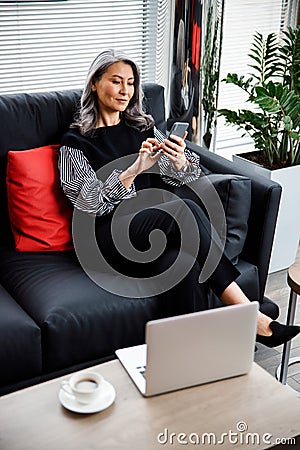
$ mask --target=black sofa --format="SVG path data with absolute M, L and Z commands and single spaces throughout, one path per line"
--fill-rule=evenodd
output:
M 0 217 L 1 221 L 0 298 L 0 395 L 13 391 L 68 372 L 112 359 L 117 348 L 139 344 L 144 341 L 144 327 L 147 320 L 219 306 L 220 302 L 215 298 L 206 286 L 200 286 L 196 292 L 191 293 L 191 285 L 195 283 L 196 273 L 192 270 L 181 282 L 189 301 L 176 298 L 172 289 L 163 295 L 137 299 L 118 296 L 106 291 L 91 281 L 80 266 L 74 251 L 54 252 L 16 252 L 9 220 L 6 190 L 6 174 L 7 154 L 9 150 L 23 150 L 59 142 L 62 135 L 68 128 L 80 97 L 80 90 L 49 93 L 8 95 L 0 97 L 1 134 L 0 139 Z M 238 260 L 238 266 L 242 273 L 238 281 L 252 300 L 259 300 L 261 309 L 274 318 L 278 317 L 278 308 L 274 303 L 264 297 L 264 293 L 281 191 L 280 185 L 257 176 L 251 179 L 251 205 L 247 228 L 246 240 Z M 220 174 L 230 174 L 242 176 L 249 181 L 249 174 L 238 172 L 232 163 L 189 142 L 189 148 L 199 154 L 204 171 Z M 164 91 L 162 87 L 154 84 L 145 84 L 145 106 L 154 117 L 158 127 L 164 130 L 165 120 Z

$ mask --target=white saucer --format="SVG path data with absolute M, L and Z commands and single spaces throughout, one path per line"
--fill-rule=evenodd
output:
M 67 409 L 73 412 L 86 414 L 91 413 L 95 413 L 103 410 L 109 407 L 114 401 L 116 396 L 116 392 L 113 386 L 105 380 L 103 382 L 103 389 L 100 396 L 88 404 L 81 404 L 74 398 L 69 394 L 62 389 L 60 389 L 59 394 L 59 399 L 62 405 Z

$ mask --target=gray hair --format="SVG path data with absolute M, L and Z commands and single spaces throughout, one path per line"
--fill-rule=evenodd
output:
M 98 121 L 100 113 L 98 107 L 97 94 L 92 91 L 92 82 L 100 79 L 111 65 L 117 62 L 124 62 L 132 67 L 134 78 L 134 93 L 126 109 L 122 114 L 127 125 L 142 131 L 148 129 L 154 125 L 154 121 L 152 117 L 144 112 L 142 103 L 143 99 L 143 93 L 141 87 L 139 67 L 135 63 L 125 55 L 112 49 L 109 49 L 102 52 L 95 58 L 90 67 L 88 72 L 84 89 L 81 98 L 81 104 L 80 109 L 71 127 L 75 127 L 79 128 L 82 134 L 86 134 L 92 131 L 95 127 Z

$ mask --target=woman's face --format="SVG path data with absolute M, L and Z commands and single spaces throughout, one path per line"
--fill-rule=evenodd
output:
M 133 71 L 130 65 L 123 62 L 118 62 L 111 65 L 98 81 L 93 82 L 92 86 L 92 90 L 97 93 L 99 109 L 102 113 L 114 114 L 117 112 L 123 112 L 127 107 L 134 93 L 134 76 Z

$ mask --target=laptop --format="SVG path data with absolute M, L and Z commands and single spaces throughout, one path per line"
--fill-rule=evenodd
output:
M 150 396 L 245 374 L 249 372 L 253 362 L 257 324 L 258 302 L 229 306 L 151 321 L 146 324 L 146 344 L 117 350 L 116 355 L 141 393 L 145 396 Z

